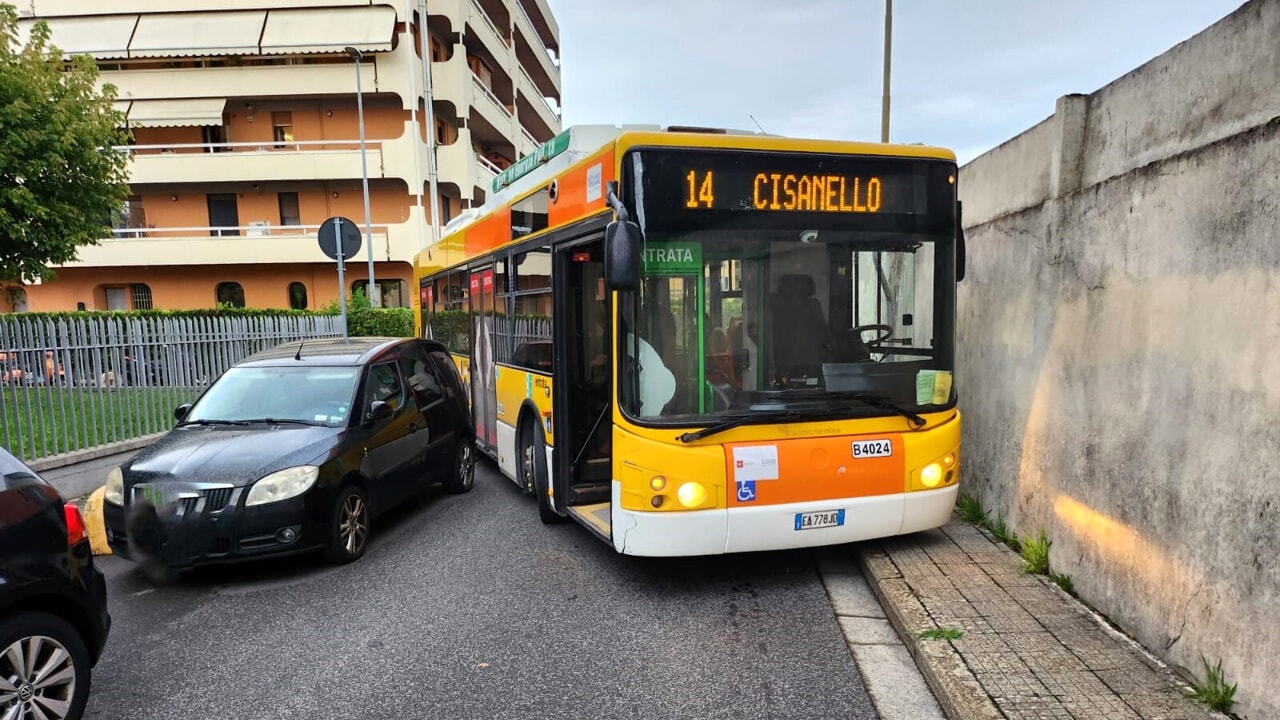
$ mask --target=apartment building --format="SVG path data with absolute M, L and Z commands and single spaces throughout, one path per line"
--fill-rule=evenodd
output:
M 432 239 L 428 153 L 434 140 L 440 224 L 484 200 L 497 173 L 561 131 L 558 27 L 546 0 L 111 0 L 16 0 L 24 34 L 38 18 L 50 24 L 52 42 L 68 54 L 90 54 L 101 68 L 101 82 L 115 85 L 132 134 L 130 173 L 131 197 L 115 222 L 114 237 L 80 250 L 77 262 L 55 268 L 56 280 L 3 293 L 0 310 L 189 309 L 226 305 L 314 309 L 338 298 L 337 264 L 318 249 L 317 228 L 327 217 L 342 216 L 366 228 L 361 157 L 367 165 L 371 233 L 344 269 L 349 290 L 368 287 L 369 249 L 384 306 L 412 306 L 412 288 L 412 257 Z M 360 146 L 358 100 L 362 100 L 366 140 L 363 157 Z M 422 14 L 425 7 L 427 58 L 423 59 Z

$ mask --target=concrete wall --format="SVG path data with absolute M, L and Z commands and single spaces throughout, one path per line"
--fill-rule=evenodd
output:
M 965 412 L 966 485 L 1022 535 L 1048 531 L 1053 571 L 1071 575 L 1078 593 L 1163 659 L 1202 678 L 1201 654 L 1221 663 L 1229 682 L 1239 682 L 1235 712 L 1251 718 L 1280 717 L 1280 695 L 1272 689 L 1279 672 L 1280 546 L 1280 0 L 1252 0 L 1215 25 L 1094 94 L 1061 97 L 1051 118 L 962 168 L 959 178 L 968 238 L 968 278 L 960 285 L 958 381 Z

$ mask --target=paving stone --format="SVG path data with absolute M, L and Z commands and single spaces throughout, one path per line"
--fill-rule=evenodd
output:
M 886 618 L 900 635 L 950 717 L 1016 720 L 1207 720 L 1213 715 L 1181 693 L 1171 675 L 1157 670 L 1124 640 L 1102 626 L 1082 605 L 1039 576 L 1024 573 L 1020 557 L 969 524 L 955 520 L 940 530 L 857 547 L 858 559 L 868 583 L 884 601 Z M 959 629 L 962 637 L 952 641 L 920 639 L 914 633 L 931 627 Z M 850 623 L 861 637 L 876 637 L 885 627 L 864 619 Z
M 854 616 L 878 618 L 885 618 L 882 607 L 862 575 L 834 574 L 823 574 L 823 580 L 837 616 Z

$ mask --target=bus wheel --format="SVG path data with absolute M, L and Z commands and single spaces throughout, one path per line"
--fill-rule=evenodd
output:
M 540 432 L 541 428 L 527 421 L 521 430 L 521 465 L 526 487 L 531 489 L 536 498 L 540 520 L 545 524 L 555 524 L 565 521 L 550 505 L 548 499 L 548 471 L 546 465 L 545 441 Z

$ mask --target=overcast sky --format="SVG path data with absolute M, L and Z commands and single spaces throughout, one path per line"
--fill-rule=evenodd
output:
M 561 28 L 564 124 L 617 123 L 687 124 L 753 129 L 752 115 L 767 132 L 784 135 L 879 141 L 885 0 L 547 0 Z M 963 163 L 1053 114 L 1056 98 L 1069 93 L 1090 93 L 1213 24 L 1243 4 L 1243 0 L 898 0 L 893 7 L 891 142 L 920 142 L 951 147 Z

